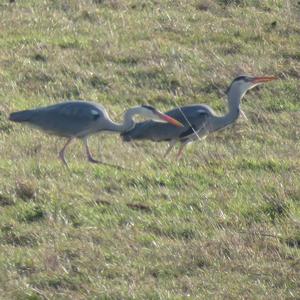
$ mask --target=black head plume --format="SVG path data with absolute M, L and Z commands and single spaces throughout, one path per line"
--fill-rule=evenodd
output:
M 157 110 L 152 106 L 148 105 L 141 105 L 141 106 L 150 110 L 154 112 Z
M 243 81 L 248 82 L 250 81 L 250 77 L 246 75 L 240 75 L 235 78 L 234 79 L 226 90 L 225 92 L 227 95 L 233 83 L 241 80 L 245 80 Z
M 244 80 L 245 82 L 249 82 L 251 78 L 249 76 L 245 75 L 240 75 L 238 76 L 234 79 L 232 83 L 240 80 Z

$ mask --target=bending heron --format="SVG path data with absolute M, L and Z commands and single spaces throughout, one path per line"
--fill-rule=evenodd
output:
M 173 127 L 168 124 L 164 124 L 151 121 L 145 121 L 136 124 L 135 128 L 121 133 L 121 135 L 124 141 L 139 140 L 150 140 L 158 142 L 163 141 L 169 141 L 169 146 L 164 156 L 166 157 L 178 141 L 180 144 L 179 150 L 176 158 L 180 159 L 182 155 L 185 145 L 197 139 L 205 138 L 210 133 L 222 129 L 235 122 L 240 114 L 240 101 L 248 90 L 259 84 L 277 79 L 278 78 L 272 76 L 264 77 L 255 77 L 243 75 L 235 78 L 227 89 L 228 103 L 228 112 L 223 116 L 216 115 L 212 108 L 206 105 L 189 105 L 176 108 L 165 113 L 185 125 L 183 127 L 177 128 Z
M 138 114 L 154 120 L 158 120 L 161 122 L 167 122 L 175 126 L 183 126 L 180 122 L 160 112 L 151 106 L 145 105 L 134 107 L 127 110 L 124 114 L 123 123 L 119 124 L 112 121 L 104 107 L 96 103 L 81 101 L 70 101 L 44 107 L 10 113 L 9 120 L 22 123 L 27 123 L 42 130 L 55 135 L 67 138 L 67 141 L 59 153 L 59 157 L 66 166 L 65 151 L 68 145 L 76 138 L 82 139 L 84 144 L 88 160 L 93 163 L 102 163 L 93 158 L 88 146 L 88 137 L 100 131 L 121 132 L 130 130 L 134 128 L 135 124 L 133 116 Z

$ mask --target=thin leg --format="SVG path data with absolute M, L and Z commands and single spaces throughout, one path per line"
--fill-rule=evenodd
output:
M 163 157 L 166 158 L 167 156 L 171 151 L 175 145 L 176 143 L 176 141 L 171 141 L 169 144 L 169 146 L 165 153 Z
M 177 154 L 177 160 L 180 160 L 181 159 L 183 154 L 183 150 L 186 145 L 185 143 L 182 143 L 180 146 L 179 150 Z
M 90 151 L 88 143 L 88 139 L 86 138 L 83 139 L 83 140 L 86 151 L 87 157 L 89 162 L 96 163 L 101 163 L 101 162 L 93 158 L 93 157 Z
M 87 138 L 84 138 L 83 141 L 86 151 L 87 157 L 89 162 L 102 164 L 107 166 L 112 167 L 123 170 L 125 170 L 125 168 L 123 168 L 123 167 L 111 164 L 99 161 L 93 158 L 88 145 L 88 141 Z
M 59 157 L 62 161 L 64 164 L 64 165 L 68 167 L 68 166 L 67 162 L 65 158 L 65 150 L 70 143 L 72 142 L 73 138 L 69 138 L 66 143 L 63 147 L 59 153 Z

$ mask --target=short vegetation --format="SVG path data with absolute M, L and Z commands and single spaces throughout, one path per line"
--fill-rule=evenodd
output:
M 300 299 L 300 102 L 299 1 L 281 0 L 244 1 L 182 0 L 145 1 L 141 0 L 66 0 L 40 1 L 0 0 L 0 214 L 0 299 L 208 299 Z M 21 125 L 8 122 L 9 112 L 55 103 L 69 99 L 87 99 L 104 104 L 113 120 L 120 120 L 123 111 L 134 105 L 150 104 L 163 111 L 179 105 L 206 102 L 222 115 L 226 109 L 225 88 L 235 76 L 243 73 L 257 75 L 276 75 L 279 80 L 251 90 L 242 101 L 242 108 L 247 118 L 241 116 L 235 125 L 189 146 L 182 161 L 177 162 L 173 152 L 168 159 L 161 158 L 168 145 L 149 142 L 123 143 L 117 135 L 100 134 L 91 138 L 90 144 L 95 157 L 125 169 L 87 163 L 80 142 L 71 145 L 67 153 L 71 170 L 66 169 L 56 157 L 64 141 Z

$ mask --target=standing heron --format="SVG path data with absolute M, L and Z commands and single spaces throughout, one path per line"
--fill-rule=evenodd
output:
M 205 138 L 210 133 L 222 129 L 235 122 L 240 113 L 240 101 L 248 90 L 256 86 L 256 85 L 276 79 L 277 78 L 272 76 L 266 77 L 253 77 L 244 75 L 235 78 L 227 89 L 228 101 L 228 112 L 223 116 L 217 116 L 213 109 L 206 105 L 189 105 L 176 108 L 165 113 L 172 118 L 174 118 L 184 125 L 184 127 L 176 128 L 169 125 L 151 121 L 146 121 L 136 124 L 135 128 L 121 133 L 124 141 L 139 140 L 150 140 L 158 142 L 163 141 L 169 141 L 169 147 L 163 157 L 166 157 L 178 141 L 180 144 L 179 150 L 176 158 L 180 159 L 182 155 L 185 145 L 197 139 Z
M 181 123 L 169 116 L 163 114 L 151 106 L 144 105 L 131 108 L 124 113 L 124 119 L 122 125 L 112 121 L 104 107 L 96 103 L 81 101 L 70 101 L 44 107 L 10 113 L 9 120 L 22 123 L 27 123 L 42 130 L 55 135 L 67 138 L 68 139 L 66 143 L 59 153 L 59 157 L 66 166 L 65 152 L 66 147 L 76 138 L 82 139 L 84 144 L 88 160 L 93 163 L 101 163 L 92 157 L 88 144 L 88 137 L 93 134 L 102 131 L 119 132 L 128 131 L 134 128 L 135 124 L 133 116 L 138 114 L 151 119 L 169 123 L 173 126 L 183 126 Z

